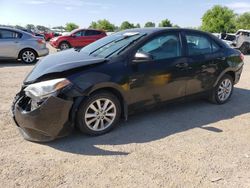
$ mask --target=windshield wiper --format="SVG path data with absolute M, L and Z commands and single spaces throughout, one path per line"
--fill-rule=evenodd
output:
M 114 51 L 112 53 L 105 57 L 106 58 L 110 57 L 111 56 L 117 52 L 118 52 L 117 55 L 121 53 L 123 51 L 128 47 L 138 40 L 145 36 L 146 35 L 148 35 L 146 33 L 137 38 L 133 40 L 126 45 L 121 47 Z

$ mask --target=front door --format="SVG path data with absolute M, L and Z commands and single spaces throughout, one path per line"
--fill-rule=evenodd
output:
M 154 37 L 145 43 L 138 49 L 137 53 L 144 53 L 149 55 L 153 58 L 147 61 L 141 62 L 131 62 L 130 67 L 131 71 L 129 77 L 130 98 L 130 102 L 134 108 L 140 108 L 144 106 L 158 103 L 178 98 L 185 96 L 186 84 L 187 63 L 187 59 L 183 57 L 182 46 L 179 33 L 177 32 L 169 32 Z

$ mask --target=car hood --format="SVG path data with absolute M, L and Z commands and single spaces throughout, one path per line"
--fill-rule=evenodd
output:
M 57 75 L 61 73 L 61 77 L 65 71 L 69 71 L 73 69 L 78 69 L 78 68 L 96 64 L 103 63 L 107 61 L 107 59 L 98 57 L 91 56 L 80 51 L 81 50 L 73 49 L 69 49 L 55 54 L 49 55 L 44 58 L 37 63 L 37 64 L 29 74 L 24 81 L 24 84 L 28 84 L 36 82 L 42 80 L 39 78 L 46 77 L 46 75 L 48 75 L 57 74 Z

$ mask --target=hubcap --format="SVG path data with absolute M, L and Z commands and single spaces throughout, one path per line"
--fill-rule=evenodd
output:
M 31 51 L 26 51 L 22 54 L 22 58 L 24 61 L 29 63 L 34 61 L 36 57 L 35 58 L 35 54 Z
M 69 48 L 68 44 L 64 43 L 62 43 L 61 46 L 61 50 L 64 50 Z
M 226 79 L 222 81 L 220 87 L 219 85 L 218 93 L 218 97 L 220 101 L 226 101 L 229 97 L 231 95 L 232 89 L 232 83 L 230 79 Z
M 85 122 L 88 127 L 89 128 L 94 131 L 101 131 L 106 129 L 114 122 L 116 115 L 116 107 L 114 103 L 110 100 L 105 98 L 101 98 L 103 99 L 98 99 L 91 103 L 87 109 L 85 113 L 84 118 Z

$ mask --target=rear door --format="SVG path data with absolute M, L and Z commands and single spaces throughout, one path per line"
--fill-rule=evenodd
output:
M 188 70 L 187 87 L 186 94 L 189 95 L 207 91 L 212 88 L 219 74 L 220 65 L 224 60 L 223 54 L 220 50 L 220 46 L 211 38 L 207 35 L 189 31 L 191 32 L 185 32 L 185 36 L 184 38 L 185 43 L 188 62 Z
M 86 44 L 89 44 L 96 41 L 97 40 L 104 37 L 104 36 L 103 32 L 95 30 L 86 30 L 85 34 L 86 38 Z
M 16 59 L 18 55 L 22 34 L 17 32 L 6 29 L 0 29 L 0 58 L 3 59 L 9 59 L 7 58 L 14 59 L 12 58 Z

